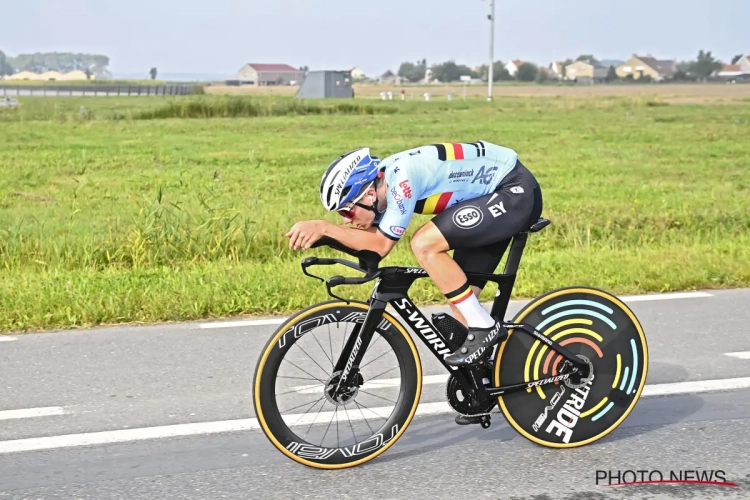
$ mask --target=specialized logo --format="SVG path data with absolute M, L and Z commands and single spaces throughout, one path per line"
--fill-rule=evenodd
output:
M 496 218 L 501 215 L 507 212 L 502 201 L 501 202 L 491 206 L 489 208 L 490 213 L 493 215 L 493 218 Z
M 390 226 L 390 230 L 395 234 L 400 236 L 404 234 L 405 230 L 406 229 L 400 226 Z
M 404 196 L 407 198 L 411 198 L 412 196 L 412 191 L 410 187 L 408 179 L 403 181 L 398 185 L 402 188 Z
M 335 188 L 335 192 L 338 197 L 340 195 L 346 181 L 351 173 L 356 167 L 362 158 L 361 154 L 354 158 L 343 173 L 339 178 L 340 179 L 337 183 Z
M 470 170 L 464 171 L 453 172 L 447 177 L 450 179 L 458 179 L 458 180 L 470 177 L 475 174 L 473 169 Z
M 456 211 L 453 215 L 453 222 L 459 227 L 463 229 L 470 229 L 479 225 L 483 219 L 483 214 L 479 208 L 472 206 L 466 206 Z
M 414 156 L 420 154 L 421 152 L 421 150 L 417 150 L 416 152 L 410 152 L 409 154 L 410 156 Z
M 490 184 L 495 173 L 498 169 L 498 167 L 485 168 L 487 167 L 482 166 L 477 174 L 472 181 L 472 184 L 478 181 L 482 184 L 486 184 L 486 185 Z
M 515 194 L 521 194 L 525 192 L 522 186 L 514 186 L 510 188 L 510 191 Z
M 407 268 L 406 271 L 407 274 L 427 274 L 427 272 L 422 268 Z

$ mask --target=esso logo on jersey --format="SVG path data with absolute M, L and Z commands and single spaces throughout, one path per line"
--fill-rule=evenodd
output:
M 390 229 L 393 233 L 400 236 L 404 234 L 405 230 L 406 229 L 400 226 L 391 226 Z
M 472 206 L 466 206 L 457 211 L 453 215 L 453 220 L 456 225 L 457 226 L 464 229 L 470 229 L 479 225 L 483 219 L 483 214 L 479 208 Z

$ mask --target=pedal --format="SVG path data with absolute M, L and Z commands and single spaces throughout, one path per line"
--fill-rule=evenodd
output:
M 468 425 L 479 424 L 485 429 L 489 428 L 491 424 L 490 415 L 485 415 L 469 416 L 460 414 L 455 417 L 455 422 L 459 425 Z

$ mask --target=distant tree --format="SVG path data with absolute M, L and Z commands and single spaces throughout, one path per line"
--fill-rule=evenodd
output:
M 99 73 L 105 73 L 106 69 L 109 64 L 109 58 L 103 55 L 76 53 L 50 52 L 46 53 L 20 54 L 13 58 L 12 63 L 19 71 L 25 71 L 41 72 L 55 70 L 63 73 L 77 70 L 85 71 L 86 68 L 90 68 Z
M 531 63 L 525 62 L 520 65 L 515 75 L 516 79 L 523 82 L 531 82 L 535 80 L 537 76 L 538 70 L 537 66 Z
M 735 64 L 743 57 L 743 54 L 738 54 L 733 57 L 730 64 L 734 65 Z
M 462 75 L 467 75 L 473 78 L 479 78 L 479 73 L 464 65 L 458 65 L 452 60 L 440 64 L 434 65 L 430 68 L 435 78 L 442 82 L 448 82 L 459 81 Z
M 397 73 L 398 76 L 407 80 L 411 82 L 417 82 L 425 77 L 426 70 L 426 66 L 422 66 L 421 62 L 416 63 L 408 62 L 402 62 Z
M 90 80 L 92 74 L 91 69 L 87 67 L 85 70 L 85 72 L 87 80 Z
M 712 56 L 711 51 L 704 52 L 704 51 L 700 49 L 697 60 L 693 61 L 690 66 L 689 73 L 699 78 L 706 78 L 712 74 L 715 71 L 719 70 L 723 67 L 723 63 Z
M 599 61 L 592 55 L 590 54 L 583 54 L 578 56 L 574 62 L 580 61 L 584 61 L 588 62 L 592 64 L 593 64 Z
M 498 60 L 493 63 L 493 82 L 512 79 L 512 77 L 505 66 L 503 62 Z M 489 75 L 489 65 L 485 64 L 480 66 L 477 72 L 480 78 L 484 80 L 484 81 L 488 81 Z
M 306 65 L 299 67 L 299 70 L 305 73 L 306 75 L 309 70 L 309 67 Z
M 548 72 L 541 68 L 539 68 L 537 72 L 537 75 L 535 81 L 538 83 L 542 83 L 546 82 L 549 78 Z
M 152 80 L 155 80 L 157 75 L 157 69 L 156 67 L 152 67 L 149 72 Z
M 610 65 L 608 71 L 608 73 L 606 79 L 607 82 L 611 82 L 616 80 L 619 78 L 618 77 L 615 66 L 614 65 Z
M 13 74 L 13 67 L 12 67 L 3 51 L 0 51 L 0 76 Z

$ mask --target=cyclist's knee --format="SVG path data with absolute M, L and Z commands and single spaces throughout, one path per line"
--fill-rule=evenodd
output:
M 416 231 L 411 240 L 411 248 L 415 255 L 425 255 L 431 253 L 443 252 L 449 250 L 448 245 L 442 234 L 432 222 L 426 224 Z

